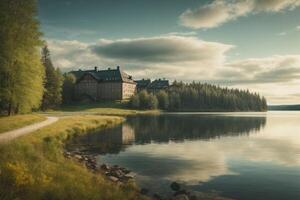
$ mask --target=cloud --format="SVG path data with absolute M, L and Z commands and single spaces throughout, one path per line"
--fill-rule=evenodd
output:
M 281 32 L 277 34 L 279 36 L 283 36 L 287 35 L 287 32 Z
M 300 31 L 300 25 L 296 27 L 296 30 Z
M 174 79 L 174 75 L 178 79 L 198 79 L 212 73 L 212 69 L 222 66 L 226 58 L 226 53 L 234 46 L 221 43 L 204 41 L 195 37 L 172 35 L 162 35 L 164 36 L 130 39 L 120 39 L 114 40 L 100 39 L 95 45 L 77 41 L 70 41 L 48 40 L 50 50 L 55 64 L 60 67 L 65 69 L 76 68 L 90 68 L 95 65 L 102 66 L 111 66 L 124 65 L 124 69 L 138 78 L 147 77 L 161 77 L 162 73 L 166 78 Z
M 284 10 L 291 10 L 295 8 L 300 5 L 300 0 L 239 0 L 214 0 L 212 3 L 204 5 L 196 9 L 189 9 L 185 11 L 180 15 L 179 20 L 180 24 L 184 26 L 196 29 L 205 28 L 213 28 L 242 16 L 245 16 L 251 13 L 268 12 L 278 12 Z
M 98 55 L 101 56 L 113 59 L 119 59 L 127 61 L 132 61 L 156 63 L 176 63 L 193 62 L 206 63 L 210 63 L 210 65 L 214 65 L 223 60 L 225 52 L 232 48 L 232 46 L 220 43 L 204 41 L 194 37 L 172 36 L 160 36 L 158 37 L 143 38 L 131 39 L 124 39 L 112 41 L 102 42 L 92 47 L 92 51 Z
M 229 62 L 224 65 L 223 69 L 216 72 L 216 77 L 219 77 L 219 81 L 224 83 L 226 82 L 232 84 L 241 84 L 245 83 L 249 84 L 270 83 L 276 83 L 289 82 L 300 79 L 300 55 L 277 55 L 273 56 L 264 58 L 256 58 L 239 60 L 234 62 Z M 230 79 L 225 80 L 229 77 Z

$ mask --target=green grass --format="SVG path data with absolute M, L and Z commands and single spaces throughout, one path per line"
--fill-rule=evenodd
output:
M 22 200 L 82 200 L 112 200 L 143 199 L 137 192 L 136 186 L 132 183 L 123 186 L 114 184 L 107 180 L 100 174 L 94 174 L 78 163 L 74 161 L 66 159 L 63 155 L 64 142 L 69 138 L 101 128 L 112 126 L 123 121 L 123 117 L 88 115 L 72 116 L 63 118 L 53 124 L 28 135 L 19 138 L 7 144 L 0 145 L 0 200 L 7 200 L 15 199 Z
M 63 106 L 59 109 L 45 112 L 49 114 L 62 115 L 68 115 L 68 112 L 73 112 L 77 114 L 86 114 L 87 112 L 93 114 L 105 115 L 122 116 L 141 114 L 157 114 L 161 112 L 158 110 L 136 110 L 128 108 L 127 103 L 126 101 L 109 101 L 107 102 L 102 102 L 90 103 L 86 104 L 80 103 L 64 106 Z
M 44 116 L 36 114 L 30 114 L 26 115 L 8 116 L 4 116 L 0 117 L 0 133 L 1 133 L 19 128 L 38 122 L 42 121 L 46 119 Z

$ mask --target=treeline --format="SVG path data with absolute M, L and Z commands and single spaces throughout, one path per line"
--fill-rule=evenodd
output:
M 157 108 L 165 110 L 176 111 L 263 111 L 267 110 L 267 104 L 265 98 L 256 93 L 251 93 L 247 90 L 242 90 L 225 88 L 210 84 L 192 83 L 175 82 L 166 90 L 155 93 L 156 94 L 149 93 L 145 90 L 141 91 L 130 99 L 129 105 L 131 108 L 142 109 L 155 109 Z
M 73 79 L 68 76 L 64 78 L 59 69 L 54 67 L 51 61 L 50 54 L 45 42 L 41 40 L 42 33 L 39 30 L 39 23 L 37 19 L 36 2 L 35 0 L 20 1 L 16 0 L 1 0 L 0 3 L 0 87 L 0 114 L 6 114 L 10 115 L 29 112 L 33 110 L 41 109 L 44 110 L 58 107 L 62 102 L 63 96 L 66 96 L 66 102 L 68 94 L 62 96 L 63 88 L 68 88 Z M 42 51 L 40 52 L 41 47 Z

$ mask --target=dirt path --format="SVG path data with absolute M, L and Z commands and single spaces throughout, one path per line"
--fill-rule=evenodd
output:
M 58 117 L 46 117 L 48 118 L 44 121 L 32 124 L 33 125 L 24 126 L 26 127 L 21 128 L 6 132 L 0 134 L 0 143 L 7 142 L 23 135 L 25 135 L 32 132 L 37 130 L 41 128 L 51 124 L 57 121 L 58 119 Z

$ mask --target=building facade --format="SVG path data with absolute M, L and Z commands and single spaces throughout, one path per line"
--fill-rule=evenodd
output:
M 142 80 L 138 80 L 134 81 L 137 83 L 137 90 L 138 92 L 142 90 L 146 90 L 151 93 L 155 93 L 161 91 L 159 90 L 164 90 L 168 89 L 170 85 L 169 84 L 169 80 L 163 79 L 157 79 L 153 81 L 152 81 L 149 79 L 140 79 Z
M 105 70 L 98 70 L 96 66 L 94 70 L 82 70 L 74 71 L 70 72 L 76 77 L 76 81 L 74 94 L 76 100 L 89 99 L 93 101 L 104 100 L 121 100 L 130 98 L 136 91 L 136 84 L 133 80 L 131 76 L 122 71 L 119 66 L 115 69 L 111 69 L 109 68 Z

